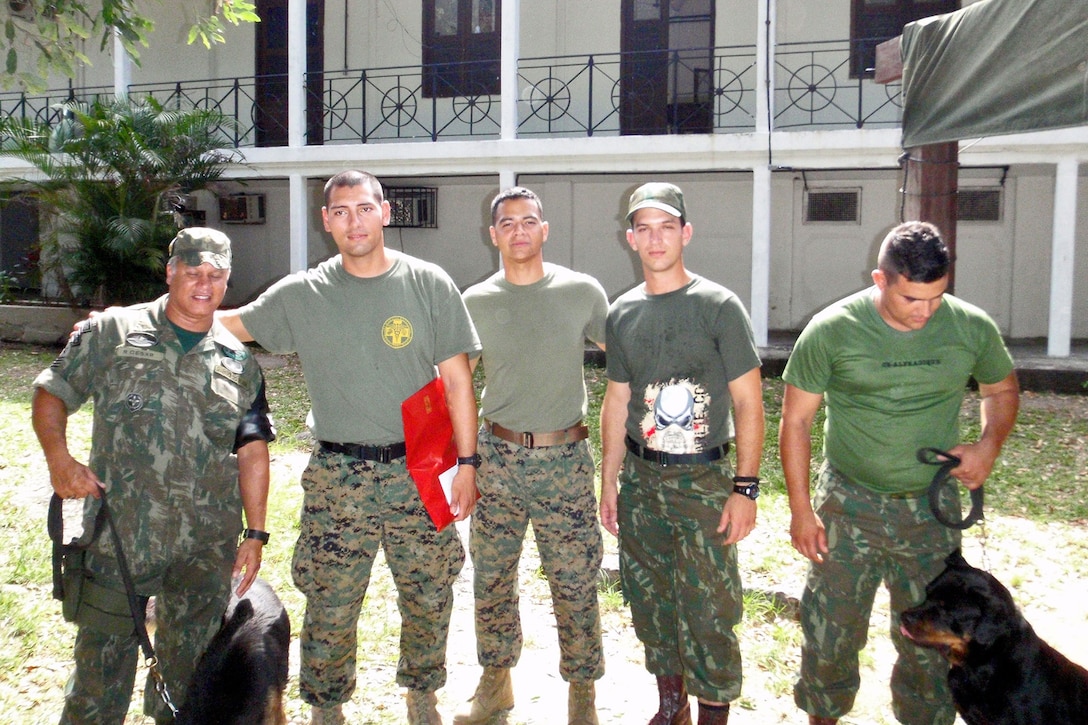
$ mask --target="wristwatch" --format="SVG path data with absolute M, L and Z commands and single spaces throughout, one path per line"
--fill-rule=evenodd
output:
M 757 499 L 760 493 L 759 486 L 761 481 L 759 477 L 751 476 L 735 476 L 733 479 L 734 485 L 733 492 L 745 496 L 753 501 Z
M 260 541 L 263 544 L 267 544 L 270 537 L 267 532 L 255 529 L 246 528 L 243 532 L 243 539 L 252 539 Z
M 457 458 L 457 465 L 466 465 L 474 467 L 478 469 L 481 465 L 482 459 L 478 453 L 475 453 L 470 456 Z

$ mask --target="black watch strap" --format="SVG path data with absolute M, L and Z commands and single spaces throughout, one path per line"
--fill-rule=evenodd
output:
M 743 495 L 752 500 L 756 500 L 760 494 L 759 486 L 761 482 L 760 478 L 756 476 L 736 476 L 732 479 L 734 483 L 733 492 L 738 494 Z
M 475 453 L 470 456 L 457 458 L 457 465 L 465 465 L 474 467 L 478 469 L 482 462 L 482 457 L 477 453 Z
M 254 539 L 259 541 L 263 544 L 267 544 L 270 538 L 269 533 L 261 530 L 246 528 L 243 532 L 243 539 Z

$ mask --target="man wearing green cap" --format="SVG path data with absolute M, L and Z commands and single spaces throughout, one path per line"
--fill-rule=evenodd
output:
M 153 302 L 108 310 L 81 325 L 57 360 L 34 380 L 33 426 L 44 451 L 54 492 L 64 499 L 84 499 L 84 540 L 92 540 L 84 561 L 86 576 L 76 611 L 75 669 L 66 691 L 62 723 L 122 723 L 128 710 L 136 672 L 138 648 L 135 626 L 109 533 L 93 525 L 105 493 L 138 597 L 157 596 L 155 649 L 162 677 L 175 705 L 184 708 L 185 690 L 199 655 L 217 629 L 230 595 L 232 575 L 241 577 L 236 592 L 245 593 L 261 566 L 269 476 L 268 442 L 274 438 L 260 367 L 242 344 L 212 317 L 225 295 L 231 264 L 230 239 L 214 229 L 191 228 L 180 230 L 170 246 L 166 274 L 168 293 Z M 90 460 L 86 466 L 71 456 L 66 437 L 67 417 L 89 399 L 94 403 Z M 145 691 L 145 712 L 161 723 L 174 721 L 150 678 Z M 240 543 L 243 509 L 248 527 Z
M 639 187 L 629 199 L 627 241 L 640 258 L 645 282 L 612 302 L 606 322 L 607 388 L 601 412 L 602 458 L 601 524 L 619 538 L 621 581 L 637 635 L 645 648 L 646 668 L 657 677 L 660 706 L 650 725 L 681 725 L 691 722 L 688 692 L 699 698 L 699 725 L 719 725 L 728 721 L 729 702 L 740 695 L 742 661 L 733 629 L 742 615 L 742 592 L 735 545 L 754 529 L 764 424 L 759 358 L 748 314 L 736 294 L 684 268 L 683 251 L 694 231 L 687 221 L 682 190 L 671 184 L 654 182 Z M 732 445 L 737 449 L 735 467 L 727 456 Z

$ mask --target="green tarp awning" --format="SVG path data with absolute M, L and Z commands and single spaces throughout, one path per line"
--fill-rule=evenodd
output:
M 904 26 L 902 40 L 904 113 L 903 111 L 903 148 L 963 139 L 1083 125 L 1088 125 L 1088 0 L 984 0 L 952 13 L 927 18 Z

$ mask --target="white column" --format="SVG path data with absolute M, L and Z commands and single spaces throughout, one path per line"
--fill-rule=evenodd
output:
M 288 143 L 289 147 L 300 147 L 305 145 L 306 116 L 305 111 L 305 81 L 307 48 L 306 29 L 306 0 L 289 0 L 288 5 Z
M 1069 357 L 1071 348 L 1073 296 L 1074 284 L 1074 261 L 1078 162 L 1074 160 L 1063 160 L 1057 163 L 1054 195 L 1048 347 L 1047 355 L 1053 357 Z
M 115 31 L 114 35 L 113 46 L 114 92 L 116 96 L 127 96 L 129 87 L 131 84 L 131 70 L 132 64 L 130 56 L 122 44 L 119 34 Z
M 306 114 L 305 107 L 305 81 L 307 50 L 306 21 L 306 0 L 288 0 L 288 147 L 297 148 L 305 145 Z M 308 268 L 308 201 L 305 177 L 297 172 L 288 175 L 289 187 L 289 260 L 291 273 Z
M 290 211 L 289 234 L 289 250 L 290 272 L 302 271 L 308 267 L 308 200 L 306 184 L 306 179 L 302 174 L 289 174 L 289 201 Z
M 771 236 L 770 222 L 771 182 L 771 172 L 769 167 L 765 165 L 753 168 L 752 255 L 750 312 L 757 345 L 764 346 L 768 345 Z
M 500 82 L 500 135 L 502 140 L 516 140 L 518 123 L 518 60 L 520 53 L 520 0 L 508 0 L 501 5 L 501 59 Z M 516 184 L 516 172 L 511 169 L 502 169 L 499 174 L 499 190 L 510 188 Z
M 500 87 L 501 139 L 512 140 L 517 138 L 518 114 L 518 60 L 520 53 L 520 0 L 508 0 L 501 4 L 501 54 Z
M 752 240 L 752 256 L 750 312 L 757 345 L 766 347 L 769 336 L 769 296 L 771 240 L 771 171 L 769 163 L 753 167 Z M 775 50 L 775 27 L 776 5 L 775 0 L 758 3 L 756 38 L 756 135 L 765 134 L 768 139 L 773 130 L 773 61 Z

